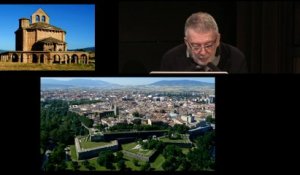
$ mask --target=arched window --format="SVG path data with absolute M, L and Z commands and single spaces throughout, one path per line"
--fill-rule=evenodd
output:
M 42 22 L 45 22 L 45 16 L 42 16 Z
M 36 22 L 40 22 L 40 16 L 38 15 L 36 15 Z

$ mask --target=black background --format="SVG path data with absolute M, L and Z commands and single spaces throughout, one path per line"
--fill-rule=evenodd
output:
M 217 151 L 217 171 L 211 174 L 241 174 L 280 173 L 289 174 L 297 169 L 299 152 L 298 137 L 299 97 L 299 82 L 300 78 L 298 74 L 291 74 L 287 71 L 282 72 L 278 71 L 263 72 L 263 67 L 255 73 L 240 75 L 228 75 L 216 76 L 216 85 Z M 148 76 L 133 73 L 124 75 L 119 72 L 122 57 L 121 52 L 126 52 L 125 46 L 123 49 L 119 30 L 119 2 L 95 2 L 96 6 L 96 72 L 66 72 L 12 71 L 0 71 L 1 115 L 1 138 L 0 147 L 2 162 L 0 166 L 3 172 L 30 174 L 40 174 L 39 147 L 40 86 L 40 77 L 89 77 L 93 76 L 102 77 L 124 76 L 128 77 L 135 76 Z M 237 43 L 236 30 L 230 31 L 226 22 L 221 30 L 229 30 L 228 35 L 223 37 L 228 42 L 233 44 Z M 181 33 L 173 30 L 172 34 L 177 35 L 173 42 L 180 40 Z M 181 27 L 183 23 L 172 21 L 173 25 Z M 229 11 L 224 3 L 220 11 Z M 27 2 L 30 3 L 51 3 L 46 1 Z M 228 3 L 230 9 L 234 6 L 232 2 Z M 186 174 L 186 172 L 174 173 L 177 174 Z M 217 19 L 224 19 L 220 15 Z M 182 10 L 187 14 L 188 10 Z M 166 174 L 160 172 L 154 174 Z M 169 45 L 174 43 L 165 42 Z M 86 172 L 81 174 L 92 174 Z M 185 19 L 186 15 L 180 18 Z M 229 17 L 224 18 L 230 21 Z M 137 172 L 133 174 L 143 174 Z
M 221 37 L 221 41 L 238 47 L 245 55 L 247 60 L 250 73 L 300 73 L 300 31 L 300 3 L 296 1 L 144 1 L 140 2 L 134 1 L 121 1 L 119 5 L 119 72 L 123 74 L 137 73 L 144 74 L 150 71 L 159 70 L 161 59 L 163 55 L 166 51 L 179 44 L 183 43 L 185 19 L 193 13 L 200 11 L 208 12 L 213 16 L 218 24 Z
M 236 2 L 232 1 L 233 2 L 195 1 L 153 1 L 131 2 L 125 1 L 119 3 L 119 72 L 123 74 L 137 72 L 141 74 L 146 73 L 152 70 L 159 70 L 161 58 L 166 51 L 179 44 L 183 43 L 184 31 L 184 25 L 185 21 L 191 14 L 201 10 L 209 12 L 215 17 L 218 22 L 222 40 L 235 45 L 236 41 L 235 37 L 236 33 L 235 23 L 236 21 Z

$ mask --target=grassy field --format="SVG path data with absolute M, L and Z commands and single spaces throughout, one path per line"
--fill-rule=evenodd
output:
M 124 144 L 122 145 L 122 149 L 136 154 L 142 154 L 146 156 L 150 156 L 154 151 L 155 150 L 141 149 L 143 148 L 136 149 L 132 149 L 139 144 L 135 143 L 137 142 L 133 142 L 133 143 Z
M 81 71 L 95 71 L 95 64 L 91 64 L 87 65 L 83 64 L 45 64 L 27 63 L 22 63 L 4 62 L 0 62 L 0 70 L 17 71 L 29 70 L 30 71 L 72 71 L 76 70 Z
M 113 143 L 111 142 L 93 142 L 87 141 L 89 142 L 83 142 L 83 140 L 80 144 L 80 147 L 86 149 L 93 148 L 106 145 L 111 144 Z
M 187 155 L 189 152 L 189 148 L 181 148 L 183 154 Z
M 153 163 L 151 163 L 151 167 L 155 169 L 155 171 L 163 171 L 162 164 L 164 163 L 165 159 L 162 154 L 159 154 L 157 158 L 155 159 Z
M 97 163 L 97 158 L 93 158 L 88 160 L 92 166 L 93 166 L 97 169 L 95 170 L 102 171 L 111 171 L 108 169 L 105 168 L 107 167 L 101 166 Z M 89 170 L 85 168 L 82 164 L 83 161 L 80 161 L 81 165 L 81 166 L 80 170 L 84 170 L 86 171 Z M 115 163 L 114 166 L 116 167 Z
M 133 162 L 134 158 L 128 157 L 129 156 L 124 156 L 125 162 L 126 167 L 129 167 L 131 170 L 136 171 L 140 171 L 142 165 L 146 163 L 145 161 L 139 160 L 138 161 L 139 165 L 137 166 L 135 166 Z
M 173 143 L 189 143 L 190 142 L 187 136 L 185 135 L 181 135 L 182 139 L 170 139 L 166 137 L 160 137 L 160 141 L 164 142 Z
M 95 167 L 95 170 L 100 171 L 112 171 L 110 170 L 105 168 L 107 167 L 101 166 L 97 163 L 97 158 L 92 158 L 94 159 L 89 159 L 88 162 L 89 162 L 91 166 Z M 83 164 L 83 160 L 82 160 L 78 161 L 78 162 L 80 166 L 79 170 L 82 171 L 88 171 L 90 170 L 86 168 Z M 72 165 L 71 167 L 72 162 L 70 161 L 68 161 L 67 164 L 67 169 L 72 170 Z M 116 167 L 115 163 L 114 166 Z
M 72 160 L 77 160 L 76 149 L 75 150 L 75 145 L 70 145 L 71 157 Z

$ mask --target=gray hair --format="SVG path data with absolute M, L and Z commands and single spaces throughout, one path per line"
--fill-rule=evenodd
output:
M 203 12 L 193 13 L 186 21 L 185 26 L 185 36 L 187 36 L 187 29 L 190 28 L 194 29 L 197 32 L 206 32 L 212 30 L 218 33 L 219 33 L 218 28 L 218 26 L 215 20 L 210 14 Z

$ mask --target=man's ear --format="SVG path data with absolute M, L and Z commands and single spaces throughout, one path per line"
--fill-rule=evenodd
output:
M 216 57 L 220 55 L 220 46 L 221 34 L 218 33 L 218 34 L 217 38 L 218 36 L 217 41 L 216 45 L 217 43 L 217 47 L 215 55 Z
M 215 55 L 216 57 L 220 55 L 220 46 L 218 46 L 216 50 Z
M 221 34 L 219 33 L 218 32 L 217 39 L 217 44 L 216 42 L 217 46 L 218 47 L 219 47 L 221 38 Z

